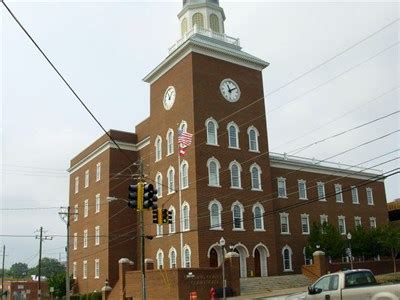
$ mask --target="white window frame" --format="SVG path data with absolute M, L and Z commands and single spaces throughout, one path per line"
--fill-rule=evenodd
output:
M 183 256 L 182 263 L 182 268 L 190 268 L 191 266 L 191 250 L 189 246 L 189 245 L 186 244 L 183 248 L 182 255 Z M 186 253 L 188 253 L 188 257 L 187 258 Z
M 335 198 L 337 203 L 341 203 L 345 202 L 343 200 L 342 185 L 340 184 L 336 184 L 334 185 L 335 187 Z
M 73 250 L 77 250 L 78 244 L 78 238 L 77 233 L 74 233 L 73 236 Z
M 181 163 L 180 168 L 180 173 L 181 179 L 180 177 L 181 190 L 186 189 L 189 187 L 189 165 L 187 161 L 185 160 L 184 159 Z M 184 168 L 186 165 L 186 169 L 184 171 Z
M 232 161 L 229 165 L 230 175 L 231 186 L 229 187 L 232 189 L 242 189 L 241 180 L 241 176 L 242 168 L 240 164 L 235 160 L 236 161 Z M 238 186 L 234 186 L 233 183 L 234 183 L 233 178 L 233 174 L 232 170 L 233 166 L 236 166 L 238 170 Z
M 175 207 L 171 205 L 169 208 L 169 211 L 172 211 L 172 224 L 169 224 L 169 234 L 172 234 L 176 232 L 176 211 Z
M 369 218 L 370 224 L 370 228 L 377 228 L 376 217 L 371 217 Z
M 360 204 L 359 199 L 358 190 L 356 186 L 351 186 L 351 191 L 352 203 L 355 204 Z
M 74 214 L 73 218 L 74 222 L 77 222 L 78 221 L 79 213 L 79 205 L 77 204 L 75 204 L 74 209 Z
M 292 272 L 293 270 L 292 256 L 293 254 L 292 249 L 287 245 L 285 245 L 282 249 L 283 271 L 286 272 Z M 285 250 L 287 250 L 289 255 L 288 257 L 289 267 L 290 268 L 286 268 L 286 265 Z
M 85 177 L 84 186 L 85 188 L 89 187 L 89 183 L 90 177 L 89 170 L 86 170 L 85 173 Z
M 158 238 L 163 236 L 163 225 L 161 224 L 156 224 L 156 237 L 158 237 Z
M 185 201 L 182 205 L 181 217 L 182 223 L 181 225 L 182 231 L 189 231 L 190 229 L 190 204 Z M 187 209 L 187 216 L 185 213 L 185 206 Z
M 222 206 L 220 202 L 218 200 L 214 199 L 215 200 L 210 201 L 208 208 L 210 213 L 210 230 L 222 230 L 222 219 L 221 221 Z M 215 205 L 217 205 L 218 209 L 218 214 L 217 216 L 214 216 L 213 215 L 212 207 Z M 217 222 L 215 225 L 214 223 L 215 217 L 217 218 Z
M 360 227 L 358 226 L 362 227 L 362 223 L 361 218 L 360 216 L 354 216 L 354 222 L 355 222 L 354 224 L 355 228 Z
M 259 132 L 256 127 L 252 125 L 247 130 L 249 146 L 249 150 L 250 152 L 254 152 L 259 153 Z M 251 144 L 251 137 L 250 132 L 253 131 L 254 131 L 255 139 L 255 149 L 252 149 Z
M 303 235 L 309 235 L 310 233 L 309 215 L 309 214 L 301 214 L 301 230 Z M 305 232 L 304 227 L 304 226 L 308 227 L 305 229 L 307 229 Z M 305 221 L 305 223 L 302 222 Z
M 220 184 L 220 179 L 219 174 L 221 166 L 219 162 L 215 157 L 210 157 L 207 162 L 208 174 L 208 186 L 215 187 L 221 187 Z M 213 180 L 210 167 L 211 163 L 215 163 L 216 167 L 216 173 L 215 175 L 216 183 L 213 182 Z
M 171 194 L 175 193 L 175 171 L 173 167 L 171 165 L 168 169 L 167 173 L 167 177 L 168 195 Z M 172 171 L 172 176 L 171 174 Z
M 177 252 L 175 248 L 173 247 L 171 247 L 168 254 L 169 260 L 169 265 L 170 269 L 174 269 L 177 268 Z M 172 253 L 174 253 L 174 256 L 172 256 Z
M 239 135 L 239 129 L 238 125 L 234 122 L 233 121 L 229 123 L 228 123 L 227 127 L 228 141 L 228 147 L 229 149 L 233 149 L 240 150 Z M 233 127 L 235 128 L 235 135 L 234 139 L 236 140 L 236 146 L 231 144 L 230 128 Z
M 328 225 L 328 215 L 324 214 L 322 215 L 320 215 L 320 224 L 322 225 L 326 222 Z
M 306 253 L 306 247 L 304 247 L 303 250 L 304 261 L 304 265 L 312 265 L 313 263 L 313 259 L 311 258 L 307 258 Z
M 339 216 L 338 217 L 338 229 L 340 234 L 342 235 L 346 235 L 347 233 L 346 225 L 345 216 L 341 216 L 343 215 Z M 341 220 L 343 223 L 343 230 L 341 230 Z
M 87 268 L 87 260 L 84 260 L 83 263 L 83 279 L 87 279 L 88 274 L 87 273 L 88 269 Z
M 94 277 L 95 279 L 99 279 L 100 275 L 100 261 L 99 259 L 95 259 L 94 268 L 95 268 L 94 271 L 95 276 Z
M 217 121 L 211 117 L 205 121 L 206 132 L 207 136 L 206 139 L 207 139 L 206 143 L 207 145 L 218 146 L 218 129 L 219 127 Z M 214 126 L 214 135 L 215 143 L 212 143 L 211 137 L 208 125 L 210 124 L 211 122 Z
M 182 120 L 179 126 L 179 130 L 182 130 L 183 132 L 187 132 L 188 126 L 187 122 L 184 120 Z
M 251 190 L 254 191 L 262 191 L 262 182 L 261 177 L 262 171 L 260 166 L 256 163 L 255 163 L 251 165 L 249 169 L 251 180 Z M 253 175 L 253 169 L 257 169 L 257 173 L 258 187 L 256 187 L 254 186 Z
M 101 245 L 100 244 L 100 226 L 98 225 L 99 226 L 95 226 L 95 246 Z
M 374 205 L 373 190 L 372 188 L 368 187 L 366 189 L 367 204 L 370 205 Z
M 101 162 L 98 162 L 96 165 L 96 182 L 100 181 L 101 179 Z
M 157 162 L 161 160 L 162 158 L 162 140 L 161 136 L 158 135 L 155 139 L 154 145 L 155 149 L 155 162 Z
M 317 193 L 318 201 L 327 201 L 326 198 L 325 186 L 324 182 L 317 182 Z
M 162 270 L 164 267 L 164 253 L 162 249 L 158 249 L 157 253 L 156 254 L 156 262 L 157 268 L 158 270 Z
M 277 180 L 277 188 L 278 198 L 287 198 L 286 182 L 286 178 L 280 177 L 278 177 Z M 280 184 L 282 185 L 284 186 L 280 186 Z M 283 193 L 281 192 L 282 190 L 283 192 Z
M 87 248 L 88 246 L 88 230 L 86 229 L 84 230 L 83 243 L 83 248 Z
M 75 177 L 75 183 L 74 192 L 76 195 L 79 191 L 79 177 L 77 177 L 79 176 Z
M 95 213 L 99 213 L 100 211 L 100 203 L 101 199 L 100 198 L 100 194 L 96 194 L 95 201 Z
M 254 231 L 265 231 L 264 222 L 264 215 L 265 211 L 263 205 L 260 203 L 258 202 L 254 204 L 252 210 L 253 214 L 254 226 Z M 261 217 L 258 218 L 256 215 L 256 210 L 257 208 L 260 209 Z M 260 225 L 261 225 L 258 229 L 257 224 L 257 220 L 260 220 Z
M 245 231 L 244 224 L 244 206 L 238 201 L 234 201 L 236 202 L 232 203 L 231 208 L 233 224 L 232 223 L 233 229 L 231 230 L 236 231 Z M 235 207 L 239 207 L 240 218 L 240 227 L 236 227 L 235 218 L 236 220 L 235 211 Z
M 280 213 L 280 233 L 283 235 L 290 235 L 290 229 L 289 214 L 284 212 L 282 213 Z M 286 224 L 281 221 L 286 220 L 287 230 L 288 231 L 283 231 L 283 225 Z
M 163 178 L 162 173 L 158 172 L 157 173 L 155 179 L 156 186 L 157 192 L 157 197 L 160 198 L 162 197 L 163 191 Z
M 84 218 L 88 217 L 89 211 L 89 203 L 88 205 L 89 200 L 87 199 L 85 200 L 84 201 Z
M 167 156 L 172 155 L 174 152 L 174 133 L 173 129 L 169 128 L 166 135 L 167 152 Z
M 301 179 L 299 180 L 298 181 L 298 188 L 299 196 L 299 200 L 308 200 L 307 193 L 307 189 L 306 180 Z M 302 190 L 304 193 L 304 195 L 301 195 Z M 303 196 L 305 197 L 302 197 Z
M 77 262 L 74 261 L 73 264 L 73 268 L 72 273 L 73 279 L 76 279 L 77 277 Z

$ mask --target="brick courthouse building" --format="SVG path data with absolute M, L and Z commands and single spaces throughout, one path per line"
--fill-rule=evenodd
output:
M 133 183 L 131 174 L 137 172 L 137 167 L 129 162 L 143 160 L 147 182 L 155 184 L 159 192 L 158 206 L 173 210 L 174 224 L 161 226 L 153 225 L 150 211 L 145 213 L 145 234 L 154 236 L 153 240 L 146 240 L 145 257 L 152 260 L 156 268 L 163 269 L 219 266 L 223 254 L 217 242 L 224 236 L 226 244 L 240 255 L 240 276 L 266 276 L 299 273 L 302 265 L 308 263 L 303 251 L 313 222 L 328 222 L 337 226 L 343 235 L 359 224 L 366 227 L 387 223 L 387 213 L 384 184 L 382 180 L 375 181 L 376 173 L 301 158 L 269 153 L 268 145 L 262 72 L 268 63 L 243 51 L 239 44 L 239 40 L 226 35 L 224 25 L 225 15 L 217 0 L 184 0 L 182 9 L 178 16 L 181 26 L 181 39 L 169 49 L 169 55 L 143 79 L 150 85 L 150 116 L 137 126 L 134 133 L 112 130 L 108 132 L 122 150 L 121 152 L 105 134 L 70 161 L 70 207 L 79 214 L 72 216 L 70 231 L 70 269 L 76 279 L 75 292 L 83 293 L 101 289 L 107 278 L 112 288 L 118 280 L 118 259 L 128 257 L 138 269 L 140 254 L 137 239 L 137 222 L 135 212 L 122 201 L 108 202 L 107 197 L 127 198 L 128 185 Z M 177 140 L 178 128 L 193 134 L 193 141 L 184 157 L 179 158 Z

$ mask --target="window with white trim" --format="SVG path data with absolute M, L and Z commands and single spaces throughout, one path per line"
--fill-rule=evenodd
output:
M 358 190 L 356 186 L 351 186 L 351 187 L 352 203 L 355 204 L 359 204 Z
M 162 181 L 163 181 L 162 174 L 159 172 L 158 172 L 155 179 L 156 186 L 157 192 L 157 197 L 160 198 L 162 197 L 163 188 Z
M 158 237 L 162 237 L 163 233 L 163 227 L 162 223 L 160 226 L 160 224 L 156 224 L 156 236 Z
M 78 205 L 77 203 L 74 207 L 74 214 L 73 218 L 74 222 L 78 221 L 78 214 L 79 212 Z
M 85 177 L 84 186 L 86 189 L 89 185 L 89 170 L 86 170 L 85 173 Z
M 157 269 L 161 270 L 162 268 L 163 270 L 164 262 L 164 254 L 162 250 L 160 248 L 157 252 L 156 257 L 157 265 Z
M 323 182 L 317 182 L 317 188 L 318 200 L 321 201 L 326 201 L 325 190 L 325 186 Z
M 370 224 L 370 228 L 376 228 L 377 226 L 376 219 L 375 217 L 371 217 L 369 218 Z
M 172 212 L 172 222 L 173 223 L 169 224 L 169 234 L 175 233 L 176 231 L 176 211 L 174 207 L 172 206 L 170 206 L 168 210 Z
M 155 161 L 158 161 L 162 159 L 162 140 L 161 136 L 157 136 L 155 140 Z
M 170 155 L 174 153 L 174 131 L 171 129 L 169 129 L 167 133 L 166 139 L 167 145 L 167 155 Z
M 73 250 L 77 250 L 78 245 L 77 247 L 78 240 L 77 233 L 74 233 L 73 237 L 74 235 L 73 242 Z
M 101 162 L 98 162 L 96 165 L 96 182 L 100 181 L 101 177 Z
M 174 193 L 175 191 L 175 183 L 174 179 L 175 173 L 174 168 L 171 166 L 170 166 L 167 172 L 168 190 L 168 194 Z
M 292 255 L 293 253 L 291 248 L 287 245 L 282 249 L 283 267 L 283 271 L 285 272 L 289 271 L 293 271 L 292 262 Z
M 304 264 L 307 265 L 312 265 L 313 261 L 312 258 L 307 256 L 306 251 L 306 247 L 303 248 Z
M 191 266 L 191 250 L 189 246 L 187 245 L 185 245 L 183 249 L 183 265 L 182 267 L 186 268 L 190 268 Z
M 215 32 L 220 33 L 219 26 L 219 20 L 217 15 L 215 14 L 211 14 L 210 17 L 210 26 L 211 30 Z
M 280 178 L 277 178 L 278 192 L 278 197 L 281 198 L 287 198 L 286 187 L 286 179 L 282 177 L 278 177 Z
M 257 129 L 253 126 L 250 126 L 247 131 L 248 136 L 249 140 L 249 151 L 254 152 L 259 152 L 259 145 L 258 141 L 259 133 Z
M 289 214 L 287 213 L 280 213 L 280 222 L 281 234 L 290 234 L 289 223 Z
M 183 231 L 187 231 L 190 230 L 190 207 L 188 203 L 186 202 L 184 202 L 182 206 L 182 221 Z
M 341 203 L 343 203 L 343 199 L 342 186 L 341 184 L 335 184 L 335 196 L 336 202 Z
M 177 264 L 176 261 L 176 252 L 175 248 L 171 247 L 169 251 L 169 265 L 170 269 L 172 269 L 176 268 Z
M 85 259 L 83 262 L 83 279 L 87 279 L 87 262 Z
M 345 216 L 338 216 L 338 229 L 340 234 L 342 235 L 346 235 L 346 229 Z
M 326 223 L 327 225 L 328 223 L 328 216 L 324 214 L 322 215 L 320 215 L 320 224 L 323 225 Z
M 181 35 L 184 36 L 188 30 L 188 22 L 186 18 L 184 18 L 181 23 Z
M 73 269 L 72 271 L 73 279 L 76 279 L 77 277 L 77 262 L 73 262 Z
M 79 191 L 79 177 L 75 177 L 75 188 L 74 191 L 76 195 Z
M 95 244 L 97 247 L 100 243 L 100 226 L 96 226 L 95 229 Z
M 85 218 L 88 217 L 88 211 L 89 209 L 88 200 L 87 198 L 84 202 L 84 216 Z
M 213 145 L 218 146 L 218 137 L 217 133 L 218 127 L 218 123 L 212 118 L 210 118 L 206 120 L 205 124 L 207 132 L 207 144 L 209 145 Z
M 306 181 L 304 180 L 298 180 L 298 185 L 299 199 L 302 200 L 307 200 L 307 194 Z
M 366 188 L 367 201 L 368 205 L 374 205 L 373 193 L 373 189 L 368 187 L 369 188 Z
M 232 161 L 229 166 L 231 179 L 231 188 L 241 188 L 241 171 L 242 171 L 241 167 L 239 163 L 235 161 Z
M 309 217 L 309 215 L 307 214 L 301 214 L 301 222 L 302 234 L 306 235 L 310 234 Z
M 244 230 L 244 225 L 243 218 L 244 208 L 242 204 L 238 201 L 237 201 L 232 204 L 231 208 L 233 219 L 233 230 Z
M 86 228 L 84 231 L 83 246 L 83 248 L 87 248 L 88 244 L 88 231 Z
M 208 206 L 210 213 L 210 228 L 211 230 L 222 229 L 221 222 L 221 216 L 222 206 L 219 201 L 218 201 L 214 199 L 214 200 L 210 202 L 209 207 Z
M 209 186 L 211 186 L 220 187 L 219 176 L 220 164 L 218 160 L 213 157 L 207 161 L 208 172 L 209 180 Z
M 183 160 L 181 163 L 181 168 L 180 172 L 181 180 L 181 189 L 184 189 L 188 188 L 189 181 L 188 180 L 188 168 L 189 168 L 188 164 L 186 160 Z
M 261 169 L 258 164 L 254 163 L 256 164 L 251 165 L 250 168 L 252 190 L 260 191 L 262 190 L 261 181 Z
M 100 194 L 96 194 L 95 203 L 95 213 L 99 213 L 100 211 Z
M 254 231 L 264 231 L 264 209 L 262 205 L 259 202 L 255 204 L 254 203 L 252 211 L 253 210 L 254 227 Z
M 357 216 L 354 217 L 355 224 L 355 228 L 360 227 L 362 226 L 361 217 Z
M 188 126 L 186 121 L 184 120 L 182 120 L 179 126 L 179 130 L 182 130 L 183 132 L 187 132 L 187 130 Z
M 239 137 L 238 132 L 239 134 L 239 129 L 235 122 L 231 122 L 227 125 L 228 135 L 228 139 L 229 145 L 228 143 L 228 148 L 237 149 L 239 149 Z
M 95 259 L 95 268 L 94 272 L 95 274 L 94 278 L 97 279 L 99 279 L 100 275 L 100 263 L 99 259 Z
M 203 28 L 204 26 L 204 19 L 202 14 L 198 12 L 196 13 L 192 16 L 192 22 L 193 26 L 197 26 L 199 28 Z

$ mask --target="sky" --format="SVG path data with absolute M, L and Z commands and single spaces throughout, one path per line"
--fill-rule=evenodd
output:
M 221 0 L 220 4 L 226 13 L 225 34 L 239 38 L 243 50 L 271 63 L 263 72 L 270 152 L 287 153 L 321 160 L 400 129 L 400 119 L 398 113 L 296 153 L 295 149 L 400 110 L 399 45 L 399 2 L 334 2 L 228 1 Z M 20 261 L 33 266 L 38 262 L 39 240 L 35 239 L 36 232 L 42 225 L 45 232 L 56 237 L 43 243 L 43 256 L 65 259 L 64 251 L 66 227 L 58 214 L 60 206 L 68 205 L 68 170 L 70 159 L 103 134 L 101 130 L 55 73 L 0 3 L 1 9 L 1 202 L 1 235 L 24 235 L 28 237 L 0 237 L 0 245 L 6 245 L 6 267 Z M 177 15 L 182 5 L 181 1 L 54 1 L 44 2 L 11 0 L 6 3 L 106 129 L 134 131 L 135 126 L 149 115 L 149 85 L 141 80 L 168 55 L 168 48 L 181 37 Z M 335 157 L 332 162 L 355 165 L 387 153 L 392 153 L 361 166 L 368 167 L 381 164 L 376 168 L 385 172 L 400 167 L 399 156 L 400 136 L 397 132 L 342 155 Z M 387 201 L 400 198 L 400 175 L 385 179 Z M 393 23 L 371 37 L 365 38 L 391 23 Z M 306 73 L 327 60 L 329 61 L 311 72 Z

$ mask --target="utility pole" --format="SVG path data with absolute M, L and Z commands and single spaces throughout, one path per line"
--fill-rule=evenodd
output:
M 5 265 L 4 267 L 5 263 L 5 245 L 3 245 L 3 251 L 2 256 L 3 254 L 2 261 L 2 271 L 1 288 L 1 299 L 3 299 L 4 285 L 4 279 L 5 269 L 4 271 Z
M 140 209 L 138 209 L 140 226 L 140 230 L 141 252 L 141 262 L 142 284 L 142 300 L 146 300 L 147 299 L 146 294 L 146 283 L 145 262 L 145 245 L 144 228 L 143 211 L 143 207 Z M 143 182 L 144 177 L 143 164 L 143 160 L 140 160 L 139 165 L 139 182 Z M 144 202 L 143 201 L 143 195 L 139 196 L 138 194 L 138 200 L 140 201 Z M 142 199 L 140 200 L 139 199 L 140 196 Z
M 43 227 L 40 227 L 40 235 L 35 237 L 36 239 L 40 239 L 39 255 L 38 274 L 38 300 L 41 300 L 41 271 L 42 245 L 43 240 L 52 240 L 52 237 L 50 236 L 43 236 Z

